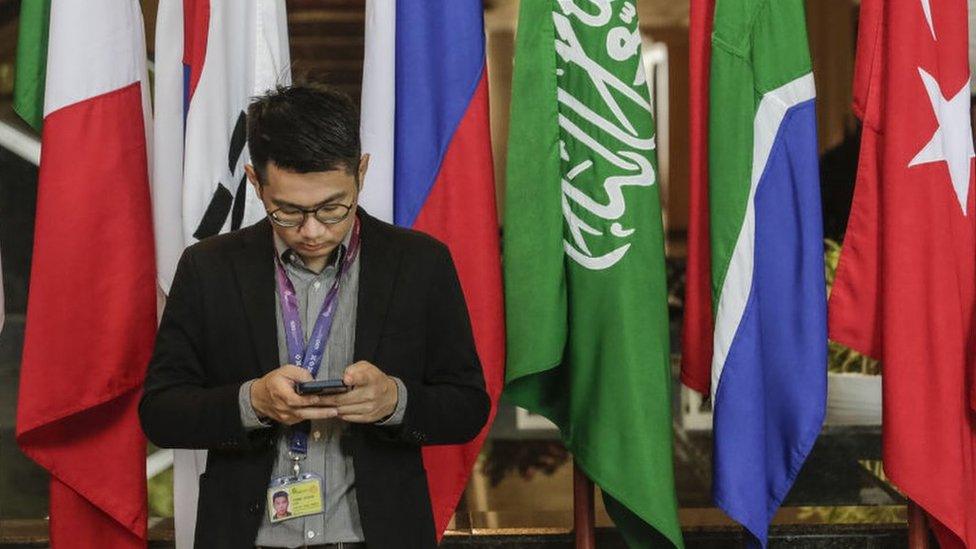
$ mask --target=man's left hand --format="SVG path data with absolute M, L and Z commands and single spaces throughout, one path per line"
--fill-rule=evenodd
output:
M 365 361 L 360 361 L 346 368 L 343 375 L 343 383 L 354 388 L 347 393 L 322 397 L 321 406 L 337 407 L 339 419 L 353 423 L 375 423 L 392 415 L 396 407 L 398 399 L 396 382 L 374 365 Z

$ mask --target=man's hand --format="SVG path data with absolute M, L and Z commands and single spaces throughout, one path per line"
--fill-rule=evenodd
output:
M 311 374 L 303 368 L 292 365 L 285 365 L 273 370 L 251 384 L 250 397 L 252 406 L 259 417 L 266 417 L 288 426 L 305 420 L 333 418 L 337 416 L 336 406 L 323 403 L 323 397 L 312 395 L 298 395 L 294 388 L 296 383 L 314 380 Z
M 360 361 L 346 368 L 343 375 L 343 382 L 354 389 L 346 393 L 322 397 L 322 405 L 337 407 L 339 419 L 352 423 L 375 423 L 393 414 L 397 404 L 398 398 L 396 382 L 371 363 L 364 361 Z

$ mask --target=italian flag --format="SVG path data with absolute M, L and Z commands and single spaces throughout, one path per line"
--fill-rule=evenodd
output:
M 43 105 L 42 157 L 39 176 L 35 237 L 17 417 L 17 440 L 24 452 L 50 472 L 50 526 L 52 547 L 145 547 L 147 527 L 145 445 L 136 410 L 145 371 L 152 348 L 156 322 L 155 272 L 148 172 L 148 89 L 146 85 L 146 52 L 140 3 L 135 0 L 54 0 L 47 19 L 43 9 L 22 21 L 22 31 L 34 32 L 38 43 L 47 42 L 47 61 L 21 50 L 17 74 L 33 79 L 45 74 L 43 100 L 34 95 L 35 106 Z

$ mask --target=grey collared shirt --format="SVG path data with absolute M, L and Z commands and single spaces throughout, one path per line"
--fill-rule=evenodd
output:
M 308 442 L 308 455 L 302 463 L 302 472 L 312 472 L 323 478 L 323 498 L 326 512 L 272 524 L 265 509 L 255 542 L 256 545 L 271 547 L 295 547 L 330 543 L 364 541 L 356 496 L 354 467 L 347 440 L 348 424 L 338 419 L 312 421 Z M 359 275 L 358 257 L 341 283 L 335 318 L 316 379 L 341 379 L 344 370 L 353 360 Z M 297 254 L 289 250 L 283 242 L 275 236 L 275 247 L 297 294 L 306 340 L 309 336 L 326 296 L 335 278 L 339 262 L 349 242 L 348 235 L 333 261 L 320 274 L 308 269 Z M 246 429 L 270 428 L 270 424 L 259 419 L 250 402 L 250 387 L 254 380 L 245 383 L 240 387 L 239 402 L 242 423 Z M 289 454 L 287 435 L 278 435 L 277 456 L 271 479 L 291 475 L 292 463 Z M 380 424 L 396 425 L 402 422 L 407 400 L 406 388 L 400 379 L 393 378 L 397 385 L 398 399 L 394 413 Z M 280 306 L 276 292 L 277 336 L 280 362 L 286 365 L 289 361 Z

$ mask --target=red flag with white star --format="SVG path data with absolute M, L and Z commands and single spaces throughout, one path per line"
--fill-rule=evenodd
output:
M 931 516 L 944 547 L 976 546 L 976 436 L 970 403 L 974 357 L 974 313 L 976 309 L 976 231 L 973 184 L 973 143 L 970 119 L 967 0 L 908 0 L 897 2 L 862 0 L 855 81 L 855 110 L 864 124 L 854 201 L 830 303 L 830 338 L 883 361 L 883 455 L 885 472 L 892 482 Z

